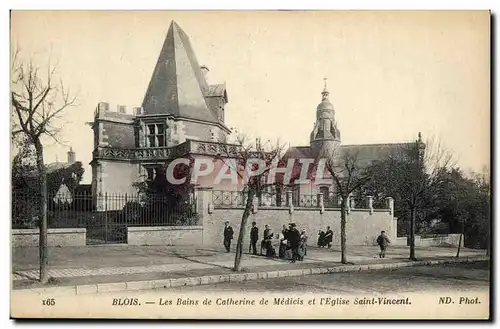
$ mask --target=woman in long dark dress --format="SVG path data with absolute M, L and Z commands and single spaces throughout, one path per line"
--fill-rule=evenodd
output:
M 274 248 L 272 245 L 272 239 L 274 235 L 268 225 L 265 226 L 264 234 L 263 245 L 266 251 L 266 257 L 269 257 L 274 258 L 276 253 Z
M 317 243 L 318 247 L 322 248 L 323 247 L 326 245 L 324 240 L 325 238 L 325 232 L 324 232 L 320 230 L 318 234 L 318 241 Z

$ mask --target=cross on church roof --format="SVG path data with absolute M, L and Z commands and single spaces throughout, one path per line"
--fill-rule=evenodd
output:
M 328 98 L 329 92 L 327 89 L 327 79 L 329 78 L 325 77 L 323 78 L 324 82 L 324 90 L 322 92 L 323 100 L 326 100 Z

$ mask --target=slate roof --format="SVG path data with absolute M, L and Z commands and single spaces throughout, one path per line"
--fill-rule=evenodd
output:
M 211 122 L 219 123 L 217 109 L 208 104 L 205 96 L 216 96 L 225 94 L 225 85 L 219 85 L 209 86 L 205 78 L 187 35 L 176 22 L 172 21 L 148 86 L 142 105 L 145 114 L 170 114 L 181 117 Z
M 365 168 L 374 161 L 381 160 L 392 152 L 397 152 L 397 151 L 407 147 L 413 143 L 387 143 L 383 144 L 369 144 L 347 145 L 341 145 L 339 155 L 340 159 L 347 154 L 351 156 L 356 156 L 357 160 L 357 165 L 359 169 Z M 299 159 L 303 158 L 316 159 L 314 154 L 309 146 L 300 146 L 296 147 L 290 147 L 282 158 L 283 162 L 291 158 Z M 296 161 L 294 165 L 295 176 L 299 174 L 301 165 Z M 315 170 L 313 170 L 308 173 L 308 178 L 311 178 Z M 281 174 L 277 174 L 277 181 L 281 180 Z
M 283 157 L 284 159 L 295 158 L 313 158 L 312 152 L 309 146 L 299 146 L 297 147 L 290 147 L 287 151 Z

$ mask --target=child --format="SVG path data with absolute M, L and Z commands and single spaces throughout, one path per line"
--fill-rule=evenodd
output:
M 387 246 L 391 243 L 388 237 L 386 236 L 385 231 L 381 231 L 381 233 L 378 237 L 377 239 L 377 243 L 380 247 L 381 252 L 379 254 L 379 258 L 385 258 L 385 254 L 386 252 Z

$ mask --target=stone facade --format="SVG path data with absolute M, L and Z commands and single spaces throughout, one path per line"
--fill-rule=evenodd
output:
M 203 226 L 179 226 L 173 227 L 129 227 L 127 240 L 129 245 L 198 245 L 203 243 L 202 239 L 203 237 Z
M 47 243 L 50 247 L 81 246 L 86 246 L 86 228 L 65 228 L 63 229 L 48 229 L 48 238 Z M 38 229 L 13 229 L 11 232 L 11 242 L 13 247 L 25 247 L 23 246 L 35 247 L 39 246 L 39 235 L 40 233 Z
M 249 234 L 252 221 L 256 221 L 261 237 L 266 223 L 272 229 L 276 236 L 281 232 L 282 226 L 292 222 L 296 223 L 299 230 L 305 230 L 309 238 L 308 245 L 316 245 L 319 230 L 325 231 L 328 225 L 334 231 L 333 244 L 340 245 L 340 209 L 327 210 L 322 213 L 317 209 L 295 209 L 291 215 L 287 209 L 259 209 L 256 213 L 251 215 L 247 225 L 244 244 L 247 248 L 249 243 Z M 385 230 L 394 239 L 396 222 L 388 210 L 381 210 L 371 213 L 367 210 L 354 210 L 347 216 L 346 227 L 347 245 L 375 245 L 377 237 L 381 230 Z M 220 208 L 215 210 L 205 220 L 203 226 L 203 244 L 214 245 L 220 244 L 225 221 L 229 220 L 235 232 L 235 242 L 238 235 L 243 209 L 224 209 Z
M 210 70 L 205 66 L 199 65 L 187 35 L 176 23 L 172 22 L 161 50 L 141 106 L 128 110 L 126 106 L 100 102 L 96 108 L 92 125 L 94 140 L 93 158 L 91 162 L 92 170 L 92 186 L 94 195 L 103 195 L 107 193 L 122 193 L 138 192 L 131 187 L 145 172 L 149 173 L 179 157 L 195 155 L 215 155 L 208 147 L 204 152 L 200 146 L 196 150 L 190 149 L 191 141 L 217 143 L 230 148 L 226 143 L 230 130 L 224 123 L 224 108 L 228 101 L 227 93 L 225 84 L 208 85 L 206 73 Z

